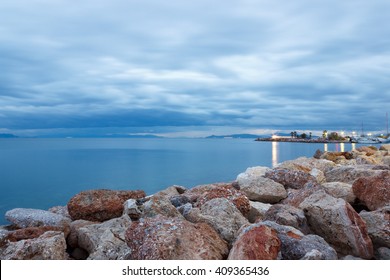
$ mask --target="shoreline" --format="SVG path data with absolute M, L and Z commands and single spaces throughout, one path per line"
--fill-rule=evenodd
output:
M 164 260 L 186 259 L 221 260 L 285 260 L 390 259 L 389 217 L 390 209 L 390 145 L 383 145 L 379 148 L 363 146 L 349 152 L 336 152 L 318 151 L 312 158 L 303 157 L 283 162 L 273 168 L 261 166 L 249 167 L 232 182 L 204 184 L 190 189 L 175 185 L 148 196 L 141 190 L 120 191 L 101 189 L 84 191 L 74 195 L 65 206 L 56 206 L 47 210 L 16 208 L 8 211 L 5 216 L 12 225 L 0 227 L 0 259 L 109 260 L 145 260 L 149 259 Z
M 342 143 L 355 143 L 350 141 L 344 140 L 346 141 L 336 140 L 328 140 L 319 138 L 317 139 L 306 139 L 288 138 L 257 138 L 253 141 L 266 142 L 280 142 L 299 143 L 335 143 L 333 144 Z

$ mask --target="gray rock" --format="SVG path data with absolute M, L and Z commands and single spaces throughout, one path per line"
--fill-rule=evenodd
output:
M 310 259 L 337 260 L 337 254 L 335 250 L 321 237 L 316 235 L 305 235 L 300 231 L 293 227 L 289 226 L 280 225 L 274 222 L 270 221 L 265 221 L 258 224 L 263 224 L 272 228 L 276 230 L 278 237 L 281 242 L 281 253 L 282 259 L 289 260 Z
M 177 196 L 184 193 L 186 190 L 186 188 L 182 186 L 174 185 L 175 186 L 171 186 L 155 194 L 155 195 L 160 196 L 165 196 L 169 198 L 174 197 L 172 196 Z
M 132 219 L 139 219 L 142 215 L 142 209 L 140 205 L 138 204 L 136 199 L 130 199 L 124 202 L 124 208 L 123 215 L 127 215 Z
M 390 248 L 390 205 L 377 210 L 369 212 L 365 211 L 361 211 L 359 214 L 365 222 L 367 227 L 368 233 L 373 243 L 374 247 L 378 248 L 379 247 L 386 247 Z
M 249 224 L 248 220 L 244 218 L 240 211 L 236 208 L 234 204 L 225 198 L 216 198 L 208 201 L 199 208 L 193 208 L 185 214 L 185 218 L 190 221 L 195 223 L 204 222 L 212 226 L 219 235 L 225 240 L 229 242 L 233 241 L 239 229 L 243 226 Z
M 22 240 L 15 242 L 9 242 L 4 246 L 0 248 L 0 259 L 3 260 L 65 260 L 69 258 L 66 252 L 66 243 L 63 232 L 48 231 L 43 234 L 37 238 L 34 239 Z
M 249 199 L 249 200 L 262 202 L 265 203 L 276 203 L 283 199 L 287 197 L 287 193 L 284 187 L 280 184 L 270 179 L 260 176 L 255 173 L 240 173 L 237 178 L 237 182 L 240 188 L 241 192 L 245 194 Z
M 340 182 L 329 182 L 327 183 L 323 183 L 322 186 L 325 190 L 327 193 L 336 198 L 340 198 L 346 201 L 351 204 L 353 204 L 356 198 L 352 190 L 352 184 Z
M 89 256 L 88 259 L 95 260 L 119 260 L 124 259 L 130 252 L 130 248 L 126 245 L 125 238 L 125 232 L 131 224 L 131 219 L 127 216 L 122 216 L 122 217 L 109 220 L 100 224 L 89 225 L 78 228 L 77 232 L 78 236 L 78 246 L 88 252 Z
M 171 202 L 173 206 L 177 208 L 190 202 L 189 198 L 185 196 L 179 195 L 175 196 L 170 197 L 170 202 Z
M 303 157 L 300 157 L 296 159 L 283 162 L 276 167 L 278 168 L 282 168 L 292 170 L 303 171 L 309 173 L 311 173 L 313 169 L 316 169 L 324 173 L 332 168 L 336 166 L 337 165 L 333 162 L 329 160 Z M 315 170 L 312 175 L 315 174 Z
M 150 199 L 143 204 L 143 212 L 142 216 L 143 218 L 148 217 L 153 217 L 158 215 L 162 215 L 166 217 L 174 217 L 183 218 L 179 211 L 174 207 L 170 201 L 169 197 L 164 195 L 153 195 Z
M 68 228 L 71 221 L 70 219 L 58 214 L 53 213 L 48 211 L 36 209 L 20 208 L 16 208 L 6 212 L 5 217 L 9 221 L 14 225 L 20 228 L 34 227 L 45 226 L 52 226 L 62 228 L 64 229 Z
M 381 174 L 382 171 L 380 166 L 374 165 L 357 165 L 353 166 L 347 165 L 349 166 L 339 166 L 332 169 L 326 172 L 325 171 L 326 182 L 342 182 L 352 184 L 357 179 L 363 177 L 367 177 Z
M 269 209 L 265 214 L 264 219 L 267 220 L 273 221 L 281 225 L 291 226 L 299 230 L 303 233 L 306 234 L 310 233 L 306 218 L 302 209 L 299 209 L 290 205 L 284 204 L 277 204 L 270 207 Z
M 265 214 L 272 205 L 272 204 L 250 201 L 250 205 L 251 207 L 247 217 L 249 221 L 249 222 L 253 223 L 257 221 L 258 220 L 264 220 Z
M 84 220 L 77 220 L 70 223 L 70 232 L 66 239 L 67 241 L 68 246 L 71 248 L 77 248 L 79 247 L 78 240 L 78 233 L 80 228 L 83 227 L 90 225 L 96 224 L 99 222 L 95 222 Z
M 305 254 L 305 256 L 300 259 L 302 260 L 324 260 L 325 258 L 323 253 L 316 249 L 313 249 Z
M 381 260 L 390 260 L 390 248 L 386 247 L 381 247 L 376 250 L 375 255 L 376 259 Z
M 52 207 L 49 209 L 47 210 L 50 212 L 61 215 L 67 218 L 71 219 L 71 218 L 69 214 L 67 206 L 54 206 L 56 207 Z
M 344 260 L 363 260 L 363 259 L 352 255 L 348 255 L 346 256 L 345 256 L 341 259 Z

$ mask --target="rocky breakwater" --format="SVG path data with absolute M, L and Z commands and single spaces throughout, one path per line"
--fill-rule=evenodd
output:
M 0 259 L 132 259 L 136 260 L 151 259 L 243 259 L 325 260 L 334 259 L 390 259 L 390 145 L 384 145 L 378 149 L 374 147 L 362 147 L 349 152 L 317 152 L 313 158 L 300 158 L 282 163 L 273 169 L 265 167 L 252 167 L 237 176 L 235 182 L 202 185 L 189 189 L 179 186 L 173 186 L 151 196 L 146 196 L 143 191 L 92 190 L 75 195 L 66 206 L 53 207 L 47 211 L 31 209 L 14 209 L 7 212 L 6 217 L 12 225 L 0 227 Z

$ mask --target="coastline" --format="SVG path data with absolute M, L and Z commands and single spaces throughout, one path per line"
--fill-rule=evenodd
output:
M 87 259 L 95 260 L 126 259 L 140 260 L 151 259 L 241 259 L 271 260 L 383 259 L 390 259 L 389 217 L 390 209 L 390 145 L 382 145 L 379 149 L 375 147 L 362 147 L 346 152 L 317 152 L 312 159 L 303 157 L 283 162 L 273 168 L 259 166 L 250 168 L 238 175 L 235 181 L 230 182 L 200 185 L 190 189 L 180 186 L 173 186 L 147 197 L 143 190 L 134 191 L 92 190 L 75 194 L 65 206 L 58 206 L 45 210 L 16 208 L 7 212 L 6 217 L 12 225 L 0 227 L 0 259 L 54 259 L 58 260 Z
M 346 140 L 329 140 L 321 138 L 310 139 L 290 138 L 275 138 L 269 137 L 271 138 L 257 138 L 253 141 L 268 142 L 281 142 L 300 143 L 335 143 L 333 144 L 342 143 L 353 143 L 353 142 Z

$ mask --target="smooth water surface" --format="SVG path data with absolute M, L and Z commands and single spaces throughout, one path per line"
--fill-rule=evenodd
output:
M 148 195 L 172 185 L 181 185 L 189 188 L 201 184 L 232 181 L 249 166 L 273 166 L 283 161 L 303 156 L 311 157 L 317 149 L 338 150 L 351 150 L 351 144 L 325 144 L 257 142 L 250 139 L 0 139 L 0 224 L 6 224 L 4 217 L 6 211 L 17 207 L 45 209 L 58 205 L 65 205 L 72 196 L 83 190 L 102 188 L 113 189 L 143 189 Z

